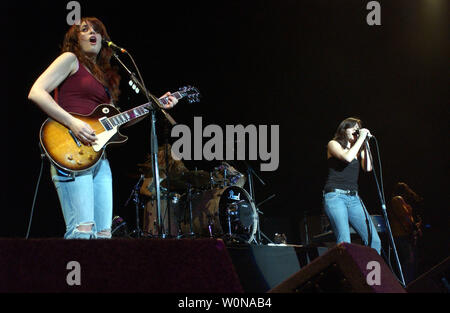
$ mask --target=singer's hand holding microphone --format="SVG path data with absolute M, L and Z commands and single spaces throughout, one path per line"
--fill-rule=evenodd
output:
M 357 135 L 361 138 L 361 137 L 364 138 L 371 139 L 373 136 L 368 129 L 364 128 L 362 128 L 356 131 Z

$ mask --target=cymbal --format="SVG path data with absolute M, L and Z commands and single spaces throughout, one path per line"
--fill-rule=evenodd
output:
M 139 167 L 151 169 L 152 168 L 152 164 L 150 163 L 138 163 L 137 166 Z
M 201 188 L 205 187 L 209 184 L 210 176 L 208 172 L 202 170 L 200 171 L 190 171 L 184 172 L 178 175 L 171 176 L 169 179 L 165 179 L 161 184 L 164 188 L 169 184 L 170 189 L 186 189 L 190 185 L 196 188 Z
M 187 189 L 188 184 L 187 182 L 182 180 L 178 177 L 176 178 L 165 179 L 161 182 L 161 186 L 170 190 L 171 191 L 183 191 Z
M 141 173 L 145 174 L 145 176 L 146 178 L 153 177 L 153 169 L 151 163 L 139 163 L 137 164 L 138 168 L 138 171 Z M 163 166 L 159 166 L 159 171 L 160 175 L 164 173 L 165 173 L 165 167 Z
M 182 176 L 192 185 L 197 187 L 207 185 L 210 181 L 210 175 L 207 171 L 199 170 L 195 171 L 190 171 L 182 173 Z
M 137 166 L 143 168 L 147 168 L 151 169 L 152 168 L 152 164 L 150 163 L 138 163 Z M 160 162 L 159 167 L 159 168 L 163 168 L 165 167 L 163 163 L 162 165 Z
M 129 178 L 135 179 L 139 179 L 141 176 L 141 174 L 133 173 L 126 173 L 125 175 Z

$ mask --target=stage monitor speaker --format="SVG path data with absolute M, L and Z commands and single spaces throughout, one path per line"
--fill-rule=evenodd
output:
M 355 244 L 341 243 L 314 260 L 302 269 L 269 291 L 271 293 L 344 293 L 348 292 L 367 293 L 405 293 L 405 289 L 401 285 L 393 274 L 380 255 L 372 248 Z
M 127 239 L 93 240 L 35 239 L 1 239 L 0 244 L 0 292 L 43 292 L 47 293 L 62 292 L 141 293 L 242 293 L 243 290 L 223 240 L 209 239 Z
M 252 245 L 240 245 L 228 246 L 228 251 L 230 255 L 244 291 L 244 292 L 255 293 L 266 292 L 280 283 L 298 271 L 300 267 L 295 249 L 291 246 L 280 246 L 258 245 L 250 244 Z
M 406 289 L 408 293 L 449 293 L 450 291 L 449 279 L 450 273 L 450 257 L 447 257 L 446 259 L 407 285 Z

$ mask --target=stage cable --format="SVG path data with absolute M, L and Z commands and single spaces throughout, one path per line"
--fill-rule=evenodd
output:
M 26 235 L 25 239 L 28 239 L 29 237 L 32 221 L 35 205 L 35 204 L 37 197 L 39 187 L 43 171 L 43 169 L 45 154 L 42 149 L 42 147 L 39 142 L 39 147 L 41 152 L 40 154 L 41 160 L 41 164 L 38 179 L 36 184 L 35 191 L 32 204 L 30 215 L 27 232 Z

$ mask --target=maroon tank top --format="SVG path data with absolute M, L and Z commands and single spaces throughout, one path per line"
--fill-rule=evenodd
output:
M 65 79 L 55 92 L 55 101 L 64 109 L 69 112 L 87 115 L 91 113 L 98 105 L 111 102 L 110 96 L 104 86 L 79 62 L 79 67 L 76 73 Z

